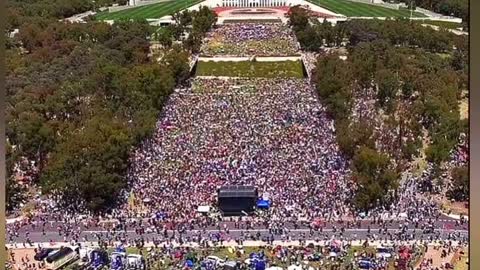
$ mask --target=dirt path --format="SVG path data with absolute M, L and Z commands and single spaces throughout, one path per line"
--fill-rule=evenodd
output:
M 460 118 L 463 119 L 469 118 L 468 117 L 469 114 L 468 99 L 464 99 L 460 102 L 459 106 L 460 112 Z
M 425 261 L 426 260 L 431 259 L 433 260 L 433 264 L 432 265 L 435 269 L 435 267 L 439 267 L 439 269 L 441 265 L 447 263 L 451 263 L 453 256 L 454 258 L 455 252 L 452 252 L 445 257 L 446 258 L 441 258 L 441 256 L 443 248 L 435 249 L 430 247 L 424 256 Z
M 455 270 L 468 270 L 469 265 L 468 264 L 468 251 L 465 251 L 464 249 L 463 254 L 460 250 L 458 253 L 454 258 L 454 261 L 452 261 Z

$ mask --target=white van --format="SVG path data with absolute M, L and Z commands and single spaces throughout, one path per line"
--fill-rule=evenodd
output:
M 214 256 L 208 256 L 207 255 L 206 260 L 211 261 L 213 261 L 214 262 L 216 267 L 220 267 L 224 266 L 225 262 L 224 260 L 219 258 L 220 257 Z
M 137 254 L 131 254 L 127 255 L 127 269 L 132 270 L 145 270 L 146 268 L 145 261 L 143 257 L 141 255 Z
M 376 251 L 376 256 L 377 258 L 390 259 L 392 256 L 394 251 L 392 247 L 378 247 Z

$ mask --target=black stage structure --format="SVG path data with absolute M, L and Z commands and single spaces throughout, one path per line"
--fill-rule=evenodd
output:
M 258 192 L 256 187 L 252 186 L 247 186 L 231 185 L 221 187 L 218 191 L 218 204 L 219 208 L 223 213 L 225 215 L 244 215 L 244 212 L 249 213 L 253 211 L 258 197 Z

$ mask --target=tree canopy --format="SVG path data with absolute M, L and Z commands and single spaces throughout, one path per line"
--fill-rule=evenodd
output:
M 44 25 L 29 23 L 22 25 L 19 33 L 12 41 L 13 46 L 7 51 L 7 86 L 8 96 L 6 112 L 7 120 L 7 137 L 12 147 L 8 172 L 12 181 L 8 192 L 12 209 L 16 201 L 17 187 L 14 183 L 14 167 L 22 157 L 35 162 L 38 171 L 31 181 L 40 184 L 44 192 L 62 198 L 65 204 L 78 210 L 105 211 L 117 204 L 123 189 L 127 187 L 126 175 L 129 154 L 133 147 L 153 132 L 157 117 L 175 86 L 187 79 L 189 70 L 188 53 L 179 45 L 167 50 L 161 63 L 149 57 L 150 47 L 149 39 L 154 29 L 145 22 L 119 22 L 112 25 L 96 22 L 81 24 L 55 21 Z
M 461 18 L 463 22 L 463 26 L 468 29 L 469 27 L 469 0 L 414 0 L 415 6 L 420 7 L 449 16 L 453 16 Z M 408 5 L 412 1 L 408 0 L 400 0 L 398 1 L 403 2 Z
M 389 159 L 385 154 L 378 153 L 376 150 L 363 146 L 356 151 L 352 161 L 353 177 L 356 181 L 358 188 L 354 200 L 357 207 L 361 210 L 367 210 L 375 206 L 383 205 L 388 198 L 389 191 L 395 189 L 398 185 L 397 181 L 398 175 L 391 167 Z
M 462 167 L 456 167 L 452 170 L 451 175 L 453 179 L 452 185 L 453 187 L 447 194 L 450 198 L 456 201 L 467 201 L 469 198 L 469 174 L 467 165 Z
M 468 69 L 467 60 L 466 39 L 443 31 L 437 31 L 424 27 L 417 23 L 401 20 L 353 20 L 333 26 L 327 22 L 319 23 L 309 18 L 307 13 L 299 7 L 291 8 L 290 22 L 304 50 L 320 52 L 312 78 L 319 96 L 331 115 L 335 119 L 336 138 L 342 152 L 353 162 L 354 178 L 358 186 L 358 192 L 354 200 L 359 209 L 366 210 L 387 200 L 389 189 L 395 189 L 398 176 L 397 172 L 402 170 L 402 165 L 410 161 L 419 154 L 422 147 L 423 130 L 427 131 L 432 142 L 425 147 L 427 160 L 434 163 L 436 167 L 451 158 L 451 152 L 458 144 L 460 134 L 466 132 L 464 123 L 460 118 L 458 103 L 462 97 L 462 92 L 466 90 L 465 75 Z M 373 114 L 375 119 L 380 119 L 388 132 L 381 131 L 380 126 L 364 118 L 353 109 L 359 101 L 366 103 L 374 102 L 374 107 L 367 109 L 367 114 Z M 342 60 L 336 48 L 345 46 L 348 51 L 342 55 L 347 59 Z M 322 47 L 332 47 L 334 52 L 322 53 Z M 371 167 L 382 168 L 380 173 L 366 170 Z M 310 24 L 299 25 L 306 19 Z

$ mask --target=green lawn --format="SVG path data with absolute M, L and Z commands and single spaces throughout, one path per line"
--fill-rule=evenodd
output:
M 139 254 L 141 250 L 136 247 L 126 247 L 128 248 L 124 248 L 126 249 L 126 253 L 129 254 Z M 115 251 L 116 248 L 108 248 L 107 251 L 109 254 Z
M 234 62 L 216 62 L 210 61 L 206 62 L 202 61 L 197 63 L 196 76 L 216 76 L 239 77 L 252 77 L 281 78 L 285 78 L 289 77 L 300 78 L 304 78 L 301 61 L 292 61 L 270 62 L 252 62 L 248 61 Z
M 453 22 L 440 21 L 426 20 L 423 20 L 418 22 L 420 22 L 423 24 L 427 24 L 442 27 L 448 29 L 456 29 L 461 27 L 463 26 L 459 23 Z
M 342 14 L 348 17 L 410 17 L 410 11 L 406 9 L 402 9 L 396 10 L 364 3 L 354 2 L 346 0 L 306 0 L 312 3 L 332 11 L 339 14 Z M 426 17 L 423 13 L 413 12 L 413 17 Z
M 207 255 L 211 255 L 216 256 L 222 259 L 240 261 L 244 261 L 253 252 L 257 252 L 264 251 L 264 253 L 269 259 L 272 264 L 285 268 L 291 263 L 289 262 L 282 262 L 276 257 L 271 248 L 267 247 L 244 247 L 244 254 L 237 254 L 228 248 L 222 247 L 213 247 L 209 248 L 196 248 L 192 250 L 195 253 L 200 256 L 204 250 Z M 325 260 L 325 254 L 322 255 L 324 261 L 323 268 L 322 267 L 319 262 L 309 262 L 308 265 L 318 269 L 330 269 L 331 265 L 336 265 L 337 269 L 347 269 L 347 266 L 352 262 L 356 265 L 354 261 L 354 252 L 357 251 L 359 256 L 364 252 L 376 254 L 376 247 L 369 247 L 365 248 L 360 246 L 354 246 L 347 251 L 347 255 L 341 261 L 333 262 L 329 260 Z M 157 266 L 151 269 L 172 269 L 173 265 L 177 264 L 179 261 L 173 261 L 168 258 L 165 258 L 165 265 L 161 266 L 157 261 Z M 468 268 L 464 268 L 466 259 L 469 254 L 465 254 L 461 261 L 455 265 L 455 270 L 465 270 Z M 418 257 L 413 258 L 412 265 L 415 265 L 423 256 L 424 250 L 422 246 L 420 251 L 419 249 Z M 134 253 L 139 254 L 140 250 L 130 246 L 127 250 L 127 254 Z M 394 270 L 393 259 L 392 258 L 388 270 Z M 76 269 L 74 263 L 65 269 L 72 270 Z M 110 253 L 115 249 L 110 247 L 107 251 Z M 145 256 L 147 253 L 145 247 L 143 250 Z
M 170 15 L 176 12 L 192 6 L 199 3 L 204 0 L 172 0 L 174 1 L 163 2 L 147 5 L 132 8 L 118 11 L 114 12 L 109 12 L 107 11 L 96 14 L 96 19 L 101 20 L 110 20 L 133 19 L 154 19 L 164 17 L 162 16 Z
M 362 254 L 363 252 L 372 253 L 376 254 L 376 248 L 374 247 L 366 247 L 366 248 L 362 246 L 353 246 L 348 250 L 347 254 L 344 258 L 343 265 L 345 267 L 351 263 L 355 259 L 354 254 L 355 250 L 359 255 Z

